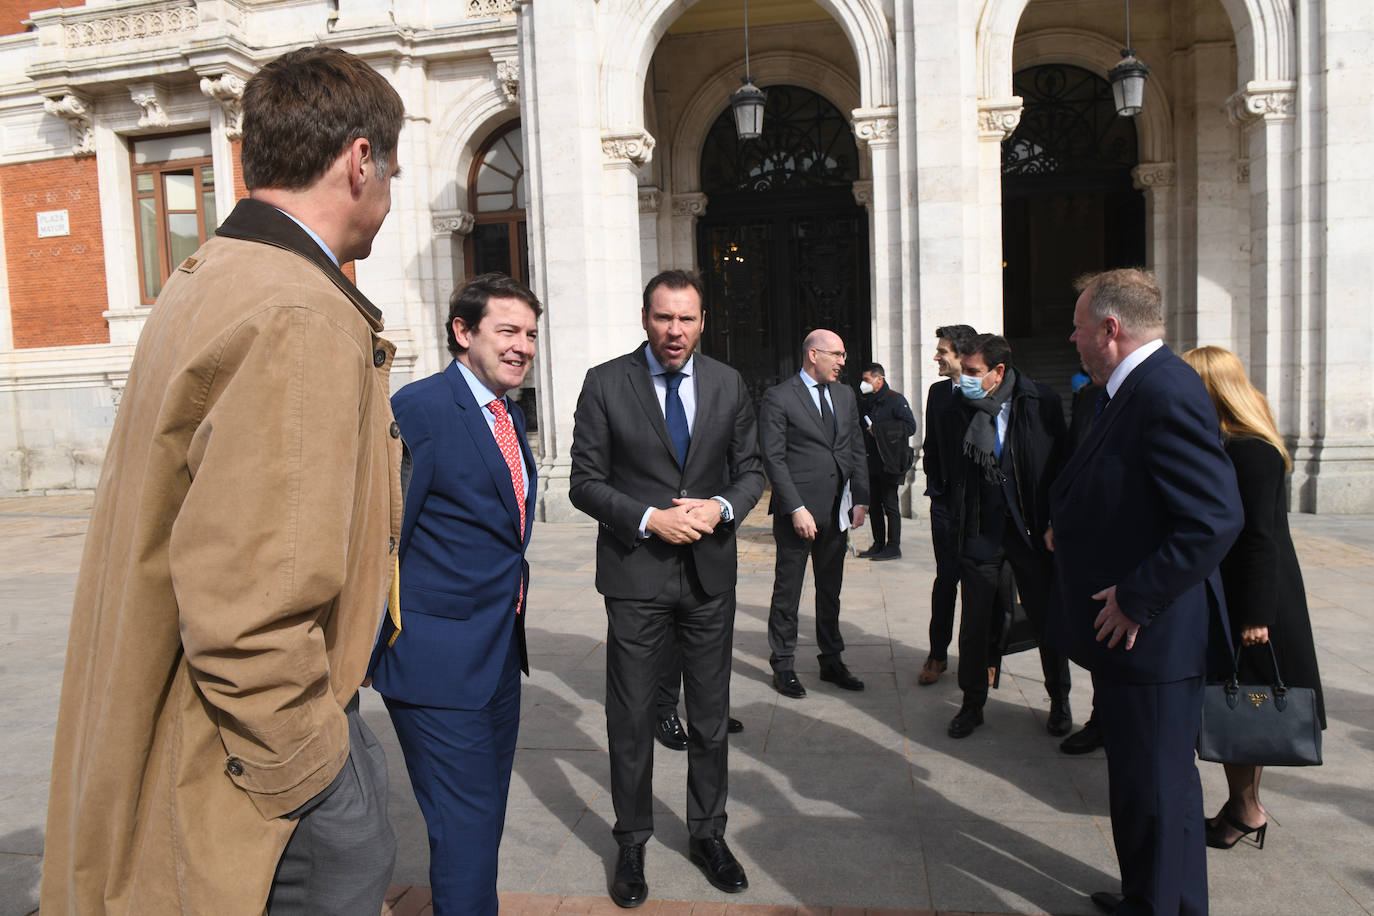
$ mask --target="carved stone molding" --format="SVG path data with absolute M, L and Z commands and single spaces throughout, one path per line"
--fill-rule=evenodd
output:
M 661 192 L 659 188 L 655 187 L 641 187 L 638 194 L 639 210 L 640 213 L 657 213 L 659 209 L 661 201 Z
M 226 136 L 231 140 L 242 139 L 242 121 L 243 115 L 241 103 L 245 82 L 238 74 L 226 73 L 220 76 L 204 77 L 200 80 L 200 89 L 205 96 L 219 102 L 223 110 Z
M 1272 121 L 1293 118 L 1297 95 L 1291 82 L 1277 83 L 1250 83 L 1245 90 L 1233 94 L 1227 99 L 1226 108 L 1231 122 L 1245 124 L 1258 120 Z
M 1152 188 L 1172 186 L 1176 183 L 1176 167 L 1174 162 L 1152 162 L 1140 164 L 1131 170 L 1134 187 L 1140 190 L 1148 190 Z
M 867 207 L 872 203 L 873 197 L 873 182 L 870 180 L 858 180 L 852 183 L 852 193 L 856 204 Z
M 1023 110 L 1022 100 L 1018 96 L 1000 99 L 980 99 L 978 105 L 978 129 L 980 139 L 991 141 L 1000 142 L 1010 137 L 1019 124 Z
M 517 0 L 465 0 L 465 12 L 467 18 L 472 19 L 493 17 L 514 11 L 518 4 Z
M 93 46 L 131 40 L 140 41 L 172 34 L 194 31 L 200 24 L 200 16 L 196 7 L 190 4 L 171 8 L 148 9 L 102 18 L 86 19 L 63 23 L 63 41 L 68 48 Z
M 1235 179 L 1238 184 L 1247 184 L 1250 180 L 1250 168 L 1251 162 L 1248 157 L 1240 157 L 1236 163 L 1236 172 Z
M 138 127 L 166 127 L 171 123 L 167 111 L 171 101 L 170 92 L 164 87 L 156 83 L 134 84 L 129 87 L 131 100 L 144 112 L 138 122 Z
M 93 127 L 88 101 L 73 93 L 65 92 L 57 96 L 45 99 L 44 108 L 47 113 L 67 121 L 71 129 L 73 155 L 79 157 L 95 155 L 95 144 Z
M 693 218 L 697 218 L 703 215 L 707 207 L 708 199 L 706 194 L 698 192 L 674 194 L 672 201 L 672 213 L 676 216 L 685 216 Z
M 651 161 L 652 153 L 656 143 L 655 139 L 645 131 L 622 133 L 608 133 L 602 135 L 602 151 L 605 162 L 612 165 L 629 163 L 639 168 Z
M 432 216 L 432 229 L 436 236 L 459 234 L 466 235 L 470 233 L 475 223 L 475 215 L 463 209 L 435 211 Z
M 856 109 L 852 112 L 852 123 L 856 138 L 861 145 L 888 145 L 896 142 L 898 134 L 898 122 L 895 108 L 885 107 L 884 108 Z
M 517 103 L 519 98 L 520 66 L 517 47 L 512 45 L 491 49 L 490 53 L 495 65 L 496 80 L 507 100 L 512 103 Z

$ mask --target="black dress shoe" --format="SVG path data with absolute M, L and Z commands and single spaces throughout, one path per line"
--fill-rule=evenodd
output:
M 1124 900 L 1123 895 L 1119 893 L 1102 891 L 1104 892 L 1095 892 L 1090 895 L 1091 902 L 1101 910 L 1106 913 L 1114 913 Z
M 610 889 L 610 896 L 617 905 L 623 908 L 635 908 L 644 903 L 647 898 L 647 885 L 644 874 L 645 847 L 643 843 L 620 846 L 616 869 Z
M 958 739 L 964 738 L 972 734 L 976 728 L 984 723 L 982 708 L 966 704 L 961 707 L 956 715 L 951 721 L 947 729 L 947 733 L 950 737 Z
M 806 691 L 793 670 L 789 669 L 781 671 L 776 671 L 773 676 L 773 685 L 780 694 L 792 698 L 802 698 L 806 696 Z
M 869 548 L 859 552 L 856 556 L 859 558 L 872 558 L 884 549 L 883 545 L 875 544 Z
M 1070 704 L 1067 698 L 1051 700 L 1050 710 L 1046 725 L 1046 730 L 1051 736 L 1061 737 L 1066 735 L 1072 730 L 1073 724 Z
M 675 710 L 665 715 L 660 717 L 655 729 L 655 736 L 659 743 L 670 750 L 679 751 L 686 750 L 688 742 L 687 735 Z
M 875 554 L 871 555 L 870 559 L 877 561 L 893 560 L 900 559 L 902 555 L 900 548 L 894 545 L 888 545 Z
M 854 677 L 845 664 L 841 663 L 823 664 L 820 671 L 820 680 L 836 684 L 843 689 L 854 691 L 864 691 L 864 682 Z
M 743 869 L 732 853 L 724 840 L 719 837 L 696 838 L 692 837 L 689 841 L 689 859 L 700 868 L 711 885 L 725 893 L 740 893 L 748 888 L 748 881 Z
M 733 717 L 728 717 L 728 724 L 727 729 L 729 734 L 736 734 L 741 733 L 744 729 L 743 723 L 739 720 Z
M 1059 745 L 1061 752 L 1072 755 L 1077 755 L 1089 753 L 1104 746 L 1100 729 L 1094 717 L 1090 717 L 1082 729 L 1066 738 Z

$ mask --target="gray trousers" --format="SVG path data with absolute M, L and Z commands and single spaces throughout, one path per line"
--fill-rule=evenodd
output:
M 380 913 L 394 866 L 397 844 L 386 814 L 388 785 L 385 752 L 361 718 L 357 694 L 345 707 L 349 729 L 350 753 L 338 775 L 328 787 L 288 816 L 299 821 L 280 859 L 267 904 L 268 916 L 376 916 Z

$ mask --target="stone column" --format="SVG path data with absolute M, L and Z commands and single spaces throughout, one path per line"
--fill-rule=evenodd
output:
M 432 237 L 430 248 L 430 257 L 433 264 L 431 300 L 433 304 L 431 326 L 432 334 L 419 329 L 416 335 L 422 349 L 428 348 L 434 351 L 442 366 L 447 364 L 447 335 L 443 327 L 447 320 L 449 300 L 455 288 L 466 278 L 465 240 L 475 226 L 475 215 L 463 209 L 433 211 L 431 219 Z
M 893 386 L 901 390 L 911 376 L 906 343 L 910 315 L 902 299 L 901 222 L 901 205 L 899 188 L 898 125 L 896 107 L 854 109 L 852 114 L 854 131 L 861 147 L 867 147 L 871 158 L 870 201 L 866 204 L 869 214 L 871 330 L 873 358 L 886 366 Z
M 671 230 L 672 262 L 668 267 L 683 268 L 694 267 L 700 269 L 697 259 L 697 249 L 695 229 L 698 220 L 705 212 L 708 201 L 707 195 L 699 192 L 673 194 L 671 206 Z
M 977 128 L 978 134 L 978 297 L 981 302 L 1001 304 L 1003 300 L 1004 281 L 1001 143 L 1012 135 L 1019 124 L 1023 109 L 1022 100 L 1014 96 L 1009 98 L 980 99 L 978 103 Z M 1002 313 L 1000 307 L 995 316 L 996 327 L 1001 327 Z M 980 330 L 989 325 L 968 321 Z
M 1134 187 L 1144 192 L 1145 202 L 1146 249 L 1145 262 L 1154 273 L 1165 299 L 1167 338 L 1176 344 L 1180 339 L 1179 317 L 1176 305 L 1179 295 L 1173 284 L 1176 273 L 1174 266 L 1176 235 L 1176 168 L 1174 162 L 1148 162 L 1137 165 L 1131 172 Z
M 642 284 L 659 272 L 659 215 L 662 193 L 658 187 L 641 187 L 638 191 L 641 270 Z

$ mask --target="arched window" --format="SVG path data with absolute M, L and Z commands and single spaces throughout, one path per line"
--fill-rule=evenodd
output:
M 513 121 L 492 135 L 474 160 L 468 182 L 470 211 L 475 215 L 474 227 L 464 244 L 467 277 L 497 270 L 529 285 L 529 273 L 526 216 L 527 196 L 521 127 L 519 121 Z

